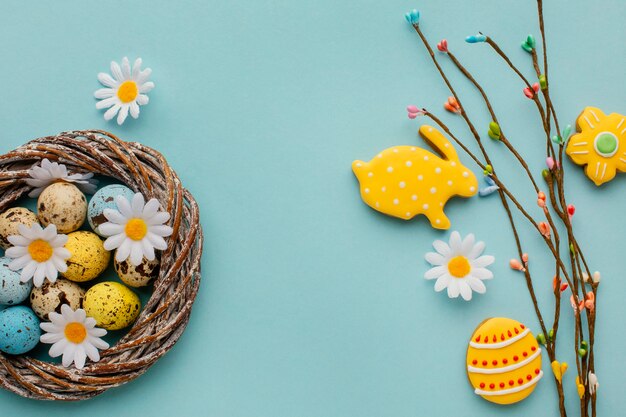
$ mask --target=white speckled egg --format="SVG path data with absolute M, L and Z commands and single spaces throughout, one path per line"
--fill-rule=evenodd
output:
M 27 352 L 31 350 L 38 344 L 41 333 L 40 326 L 40 321 L 31 309 L 25 306 L 13 306 L 0 311 L 0 351 L 13 355 L 19 355 Z
M 97 277 L 106 269 L 109 264 L 110 258 L 110 252 L 105 249 L 102 241 L 99 236 L 94 233 L 86 231 L 78 231 L 68 234 L 68 240 L 64 247 L 70 252 L 71 256 L 67 261 L 67 270 L 61 274 L 63 277 L 75 282 L 82 282 L 89 281 Z
M 127 287 L 122 284 L 115 282 L 104 282 L 95 285 L 86 292 L 83 302 L 83 307 L 89 317 L 93 317 L 97 321 L 97 326 L 109 330 L 119 330 L 128 326 L 133 323 L 139 314 L 141 306 L 140 298 Z
M 15 207 L 7 210 L 0 214 L 0 247 L 7 250 L 11 245 L 8 240 L 8 236 L 14 235 L 18 235 L 18 226 L 22 224 L 29 227 L 38 222 L 37 216 L 31 211 L 25 208 L 19 207 Z
M 125 261 L 121 262 L 114 260 L 114 266 L 117 273 L 122 282 L 131 287 L 143 287 L 149 285 L 159 274 L 160 261 L 157 259 L 150 261 L 145 258 L 142 261 L 138 266 L 131 265 L 130 258 Z
M 10 269 L 9 265 L 12 259 L 5 257 L 0 257 L 0 305 L 15 305 L 19 304 L 27 298 L 33 286 L 32 279 L 25 283 L 21 282 L 20 277 L 20 273 Z
M 47 281 L 39 288 L 33 288 L 30 294 L 30 299 L 31 307 L 38 317 L 45 321 L 49 321 L 48 313 L 53 312 L 60 313 L 62 304 L 68 304 L 74 310 L 81 308 L 85 292 L 79 285 L 70 281 L 60 278 L 59 277 L 55 283 L 51 283 Z
M 130 188 L 120 184 L 111 184 L 100 189 L 94 194 L 89 203 L 87 217 L 92 230 L 99 234 L 97 227 L 108 220 L 103 215 L 104 209 L 118 209 L 115 200 L 117 196 L 123 196 L 129 201 L 131 201 L 134 194 Z
M 79 229 L 83 224 L 86 217 L 87 209 L 87 202 L 85 196 L 75 185 L 64 182 L 57 182 L 47 187 L 40 195 L 38 201 L 38 216 L 39 220 L 44 227 L 54 223 L 59 233 L 68 233 Z

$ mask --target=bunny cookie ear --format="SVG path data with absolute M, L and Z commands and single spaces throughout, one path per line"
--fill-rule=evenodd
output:
M 453 146 L 452 145 L 439 130 L 427 125 L 420 126 L 419 133 L 421 137 L 438 153 L 445 159 L 450 160 L 458 161 L 458 156 Z

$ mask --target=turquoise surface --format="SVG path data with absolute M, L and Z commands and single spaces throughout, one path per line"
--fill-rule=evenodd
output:
M 353 159 L 369 159 L 386 146 L 423 143 L 416 135 L 418 122 L 407 120 L 405 106 L 412 103 L 438 112 L 463 139 L 472 142 L 462 122 L 442 109 L 448 93 L 403 14 L 416 6 L 422 11 L 422 27 L 433 45 L 446 36 L 451 48 L 484 84 L 509 135 L 536 173 L 543 168 L 543 138 L 534 106 L 522 94 L 523 86 L 485 45 L 466 45 L 463 38 L 480 30 L 496 39 L 528 76 L 533 75 L 528 56 L 519 46 L 528 33 L 538 33 L 533 1 L 492 0 L 316 2 L 275 1 L 96 1 L 28 2 L 10 0 L 0 3 L 1 153 L 34 138 L 72 129 L 105 128 L 126 139 L 140 141 L 162 151 L 201 204 L 206 241 L 202 285 L 189 327 L 177 346 L 139 380 L 85 403 L 55 404 L 25 400 L 0 391 L 1 416 L 272 416 L 556 416 L 555 387 L 550 378 L 543 379 L 530 399 L 505 409 L 475 397 L 463 370 L 467 340 L 478 323 L 488 316 L 515 317 L 537 332 L 538 327 L 522 277 L 506 266 L 516 251 L 498 198 L 453 200 L 446 209 L 456 231 L 476 234 L 498 260 L 486 294 L 467 303 L 433 291 L 433 283 L 421 277 L 428 267 L 423 258 L 435 238 L 448 239 L 449 232 L 433 231 L 422 217 L 408 223 L 387 218 L 362 204 L 350 166 Z M 572 123 L 584 106 L 593 105 L 610 112 L 626 113 L 624 1 L 620 0 L 546 1 L 553 97 L 561 120 Z M 626 174 L 599 189 L 568 161 L 568 196 L 577 209 L 574 222 L 592 268 L 604 273 L 598 301 L 596 361 L 600 383 L 599 416 L 615 416 L 626 404 L 622 386 L 626 372 L 624 322 L 624 257 Z M 91 94 L 99 87 L 96 74 L 124 56 L 143 58 L 157 84 L 139 118 L 120 127 L 104 121 Z M 521 230 L 541 305 L 550 318 L 553 267 L 538 236 L 524 225 Z M 507 153 L 486 139 L 506 180 L 538 217 L 533 192 Z M 470 114 L 485 131 L 489 120 L 475 92 L 444 58 Z M 560 359 L 573 363 L 572 314 L 566 299 L 562 310 Z M 565 386 L 572 415 L 577 415 L 573 370 L 567 372 Z

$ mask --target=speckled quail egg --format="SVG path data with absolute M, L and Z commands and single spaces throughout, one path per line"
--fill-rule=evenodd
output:
M 13 235 L 18 235 L 18 226 L 21 224 L 29 227 L 38 222 L 37 215 L 28 209 L 20 207 L 15 207 L 7 210 L 0 214 L 0 247 L 7 250 L 11 245 L 7 237 Z
M 144 287 L 150 284 L 159 274 L 160 261 L 157 259 L 150 261 L 144 257 L 141 263 L 137 266 L 132 265 L 130 258 L 122 262 L 117 261 L 117 259 L 114 260 L 114 266 L 117 273 L 122 282 L 131 287 Z
M 130 188 L 120 184 L 112 184 L 99 189 L 93 196 L 89 202 L 87 218 L 92 230 L 99 234 L 98 227 L 103 223 L 107 222 L 107 220 L 103 213 L 105 209 L 113 209 L 117 210 L 117 205 L 115 200 L 117 196 L 123 196 L 129 201 L 131 201 L 134 194 Z
M 82 225 L 86 217 L 87 209 L 87 202 L 85 196 L 75 185 L 64 182 L 58 182 L 46 187 L 39 197 L 37 206 L 39 220 L 44 227 L 50 224 L 54 224 L 57 228 L 58 233 L 69 233 L 79 229 Z
M 33 288 L 30 294 L 30 299 L 31 307 L 38 317 L 45 321 L 49 321 L 48 313 L 53 312 L 61 313 L 61 305 L 66 304 L 70 306 L 72 310 L 76 310 L 82 307 L 83 298 L 85 294 L 85 290 L 75 283 L 61 278 L 58 278 L 53 284 L 47 281 L 39 288 Z
M 141 305 L 139 297 L 127 287 L 122 284 L 114 282 L 104 282 L 95 285 L 86 292 L 83 302 L 83 307 L 86 312 L 87 316 L 92 317 L 96 320 L 97 326 L 109 330 L 117 330 L 125 328 L 134 322 L 140 311 Z
M 20 273 L 12 270 L 8 267 L 12 260 L 13 259 L 6 257 L 0 257 L 0 305 L 15 305 L 19 304 L 27 298 L 33 286 L 32 279 L 25 283 L 20 281 Z
M 0 351 L 13 355 L 19 355 L 27 352 L 31 350 L 38 344 L 41 333 L 40 326 L 40 321 L 32 310 L 25 306 L 13 306 L 0 311 Z
M 110 259 L 110 252 L 105 249 L 102 241 L 99 236 L 94 233 L 86 231 L 78 231 L 69 234 L 65 248 L 70 252 L 71 256 L 67 261 L 68 268 L 66 272 L 61 273 L 62 276 L 72 281 L 79 282 L 84 282 L 92 280 L 101 274 L 108 266 Z

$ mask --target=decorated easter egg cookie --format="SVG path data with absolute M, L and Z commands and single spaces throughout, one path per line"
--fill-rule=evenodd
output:
M 470 197 L 477 193 L 477 180 L 473 173 L 461 163 L 453 146 L 439 131 L 432 127 L 424 125 L 419 130 L 420 135 L 431 145 L 438 155 L 421 148 L 412 146 L 397 146 L 384 150 L 369 162 L 353 161 L 352 168 L 360 184 L 361 197 L 365 203 L 374 209 L 388 215 L 408 220 L 420 214 L 424 214 L 435 229 L 448 229 L 451 223 L 444 213 L 444 206 L 450 198 L 456 195 Z
M 476 393 L 488 401 L 504 405 L 516 403 L 528 397 L 533 391 L 537 382 L 544 376 L 541 367 L 541 349 L 531 332 L 523 324 L 508 318 L 490 318 L 481 323 L 474 332 L 469 343 L 466 360 L 468 377 Z
M 614 113 L 607 116 L 599 108 L 587 107 L 577 119 L 577 128 L 579 132 L 570 138 L 567 145 L 566 152 L 575 164 L 582 166 L 586 165 L 585 174 L 598 186 L 613 179 L 617 172 L 626 172 L 626 116 Z

